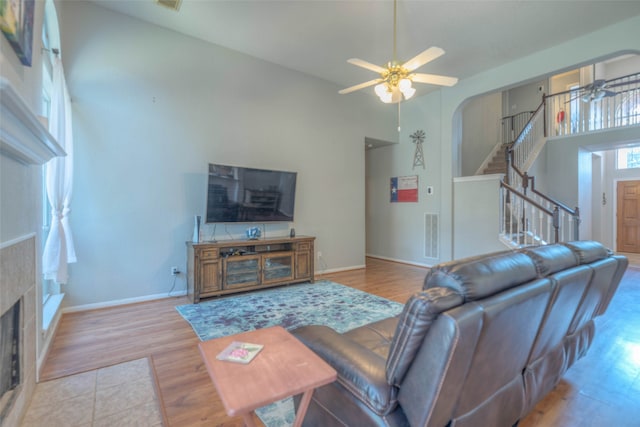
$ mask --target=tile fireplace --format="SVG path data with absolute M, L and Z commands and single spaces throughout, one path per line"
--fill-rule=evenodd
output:
M 54 156 L 65 155 L 63 151 L 8 80 L 0 77 L 0 299 L 0 312 L 2 328 L 0 339 L 0 384 L 0 427 L 18 426 L 34 392 L 36 380 L 37 338 L 41 329 L 38 325 L 39 299 L 39 259 L 42 224 L 42 165 Z
M 20 384 L 20 380 L 21 345 L 20 340 L 21 322 L 20 310 L 22 299 L 20 299 L 0 317 L 0 402 L 10 398 L 11 392 Z

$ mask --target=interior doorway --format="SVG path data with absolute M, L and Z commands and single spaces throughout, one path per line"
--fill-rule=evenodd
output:
M 617 248 L 617 252 L 640 253 L 640 180 L 632 180 L 630 181 L 618 181 L 616 192 L 617 199 L 616 220 L 616 227 L 617 231 L 616 236 Z

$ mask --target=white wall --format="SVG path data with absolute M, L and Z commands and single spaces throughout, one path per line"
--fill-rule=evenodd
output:
M 72 265 L 67 293 L 69 306 L 90 306 L 157 295 L 166 295 L 172 287 L 171 265 L 186 271 L 186 240 L 191 239 L 194 215 L 205 215 L 207 166 L 209 162 L 298 172 L 295 224 L 267 225 L 267 236 L 286 235 L 292 225 L 299 235 L 316 235 L 316 250 L 321 251 L 328 270 L 364 265 L 365 243 L 364 136 L 393 141 L 395 115 L 362 93 L 340 97 L 337 86 L 236 52 L 189 37 L 83 2 L 62 2 L 60 10 L 62 49 L 74 114 L 76 176 L 71 218 L 79 263 Z M 216 226 L 215 238 L 241 237 L 251 224 Z M 184 274 L 177 282 L 175 291 L 185 290 Z M 213 226 L 204 229 L 204 236 L 213 236 Z
M 453 215 L 452 179 L 460 164 L 461 129 L 459 123 L 459 110 L 464 101 L 478 95 L 539 80 L 541 76 L 547 76 L 599 58 L 612 57 L 624 52 L 640 51 L 640 17 L 636 17 L 570 41 L 462 80 L 454 87 L 441 89 L 435 93 L 407 102 L 403 109 L 403 115 L 407 121 L 400 136 L 401 146 L 387 148 L 386 155 L 390 164 L 388 168 L 377 170 L 372 166 L 367 178 L 368 182 L 382 182 L 390 176 L 407 175 L 411 173 L 411 162 L 401 163 L 395 159 L 406 156 L 407 148 L 402 143 L 415 128 L 426 128 L 427 135 L 434 135 L 429 143 L 438 148 L 441 157 L 432 163 L 434 169 L 428 170 L 431 180 L 438 183 L 436 195 L 428 203 L 428 208 L 440 214 L 440 262 L 452 259 L 454 238 Z M 421 248 L 423 238 L 421 233 L 407 234 L 412 225 L 421 223 L 421 211 L 405 209 L 404 216 L 387 223 L 384 232 L 388 239 L 367 236 L 367 252 L 380 256 L 412 262 L 426 262 L 420 257 L 421 251 L 407 252 L 405 248 L 410 247 Z M 386 212 L 391 210 L 387 199 L 366 204 L 370 210 Z M 376 165 L 386 160 L 376 157 L 372 164 Z M 577 201 L 577 183 L 572 197 Z M 436 122 L 439 129 L 430 128 Z M 577 180 L 577 170 L 571 179 Z M 367 230 L 378 231 L 368 226 Z M 468 212 L 471 219 L 474 212 Z M 575 158 L 577 164 L 577 147 Z
M 454 251 L 453 258 L 458 259 L 506 249 L 499 239 L 500 225 L 500 195 L 499 190 L 502 174 L 482 175 L 470 177 L 454 178 L 453 190 L 454 194 L 454 218 L 453 222 L 455 230 L 454 237 Z M 473 216 L 469 216 L 468 212 L 473 212 Z
M 439 174 L 441 154 L 440 118 L 439 114 L 440 96 L 438 91 L 421 99 L 421 102 L 412 102 L 403 104 L 401 130 L 398 144 L 366 151 L 366 228 L 367 244 L 366 251 L 368 255 L 414 263 L 420 265 L 433 265 L 434 259 L 424 257 L 424 213 L 439 213 L 443 188 Z M 418 175 L 418 203 L 390 203 L 390 178 L 397 176 L 411 176 Z M 426 134 L 423 146 L 425 167 L 413 167 L 416 147 L 409 136 L 418 130 L 423 130 Z M 425 192 L 428 185 L 434 188 L 433 194 L 429 195 Z M 387 106 L 391 111 L 395 110 L 396 106 Z
M 502 116 L 502 92 L 495 92 L 495 93 L 482 96 L 469 100 L 462 108 L 462 131 L 461 164 L 461 176 L 468 176 L 475 175 L 478 168 L 492 151 L 496 144 L 501 143 L 501 127 L 500 120 Z
M 547 88 L 548 84 L 546 80 L 538 80 L 536 81 L 520 85 L 507 91 L 507 105 L 505 106 L 508 110 L 507 115 L 513 115 L 528 111 L 534 112 L 541 103 L 543 94 L 550 94 Z
M 617 59 L 605 62 L 604 67 L 604 76 L 597 76 L 597 78 L 611 79 L 637 73 L 640 72 L 640 55 L 633 55 L 629 56 L 625 55 Z

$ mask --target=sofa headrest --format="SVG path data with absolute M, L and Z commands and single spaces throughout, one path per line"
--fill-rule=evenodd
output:
M 429 328 L 439 314 L 462 303 L 464 298 L 452 289 L 443 287 L 435 287 L 415 294 L 409 298 L 398 318 L 398 321 L 392 342 L 389 349 L 389 353 L 386 364 L 386 375 L 389 385 L 400 385 L 407 371 L 420 347 Z
M 555 245 L 547 245 L 524 248 L 521 251 L 531 257 L 535 264 L 539 277 L 545 277 L 562 270 L 577 266 L 579 262 L 577 255 L 568 247 L 561 245 L 553 244 Z
M 423 289 L 441 286 L 451 288 L 465 297 L 465 302 L 487 297 L 519 284 L 525 283 L 538 277 L 535 264 L 529 256 L 521 252 L 505 251 L 484 256 L 469 258 L 437 265 L 430 270 L 425 279 Z
M 589 263 L 612 256 L 612 252 L 600 243 L 595 241 L 583 240 L 585 241 L 576 241 L 561 243 L 573 251 L 578 259 L 581 265 Z

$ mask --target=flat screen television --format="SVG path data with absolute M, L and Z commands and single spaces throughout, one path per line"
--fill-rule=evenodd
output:
M 294 218 L 295 194 L 297 173 L 214 164 L 208 164 L 208 178 L 206 216 L 206 223 L 259 222 L 293 222 Z

